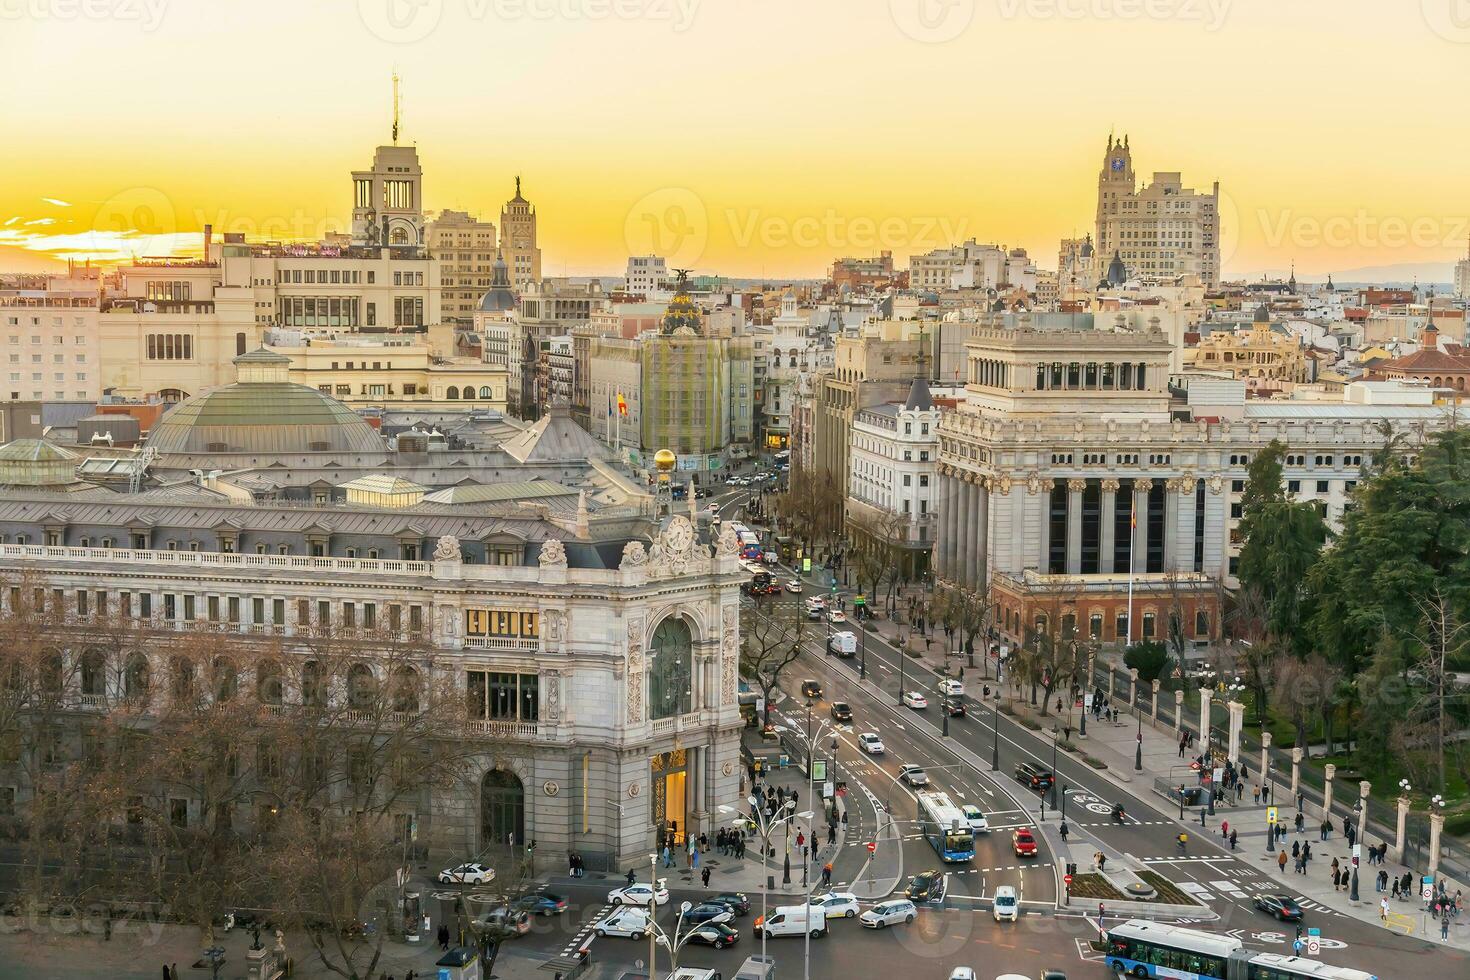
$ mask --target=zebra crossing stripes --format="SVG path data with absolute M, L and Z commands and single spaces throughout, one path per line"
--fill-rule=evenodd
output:
M 570 956 L 580 950 L 584 943 L 590 941 L 590 938 L 596 927 L 615 907 L 611 904 L 604 904 L 596 913 L 589 917 L 579 930 L 561 951 L 561 956 Z

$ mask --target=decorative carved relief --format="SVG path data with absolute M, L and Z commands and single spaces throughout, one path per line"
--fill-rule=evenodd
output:
M 738 633 L 738 607 L 728 606 L 723 609 L 722 632 L 722 684 L 721 691 L 722 703 L 727 705 L 735 703 L 737 699 L 737 677 L 739 640 Z
M 1011 473 L 1001 473 L 996 479 L 996 488 L 999 493 L 1003 495 L 1010 495 L 1012 488 L 1013 479 Z
M 1119 481 L 1114 478 L 1105 478 L 1101 483 L 1101 490 L 1105 493 L 1112 493 L 1116 494 L 1120 486 Z
M 731 523 L 725 523 L 722 529 L 717 542 L 716 551 L 717 556 L 724 557 L 737 556 L 740 549 L 739 538 Z
M 1067 481 L 1067 488 L 1070 493 L 1081 493 L 1085 491 L 1087 483 L 1085 479 L 1073 477 Z
M 444 535 L 438 538 L 433 556 L 433 560 L 437 562 L 444 562 L 457 564 L 462 562 L 462 556 L 458 539 L 452 535 Z
M 1208 487 L 1212 494 L 1218 495 L 1222 493 L 1225 485 L 1225 480 L 1223 476 L 1217 473 L 1207 478 L 1206 482 Z
M 542 568 L 555 567 L 566 568 L 568 563 L 563 543 L 558 538 L 549 538 L 542 543 L 539 554 L 539 563 Z
M 626 569 L 639 567 L 647 564 L 647 553 L 642 542 L 634 540 L 629 542 L 625 545 L 619 567 L 621 569 Z
M 546 696 L 545 714 L 548 721 L 555 722 L 559 720 L 561 693 L 560 687 L 561 675 L 556 671 L 547 671 L 545 678 L 547 687 Z
M 1043 486 L 1043 481 L 1039 473 L 1033 472 L 1027 475 L 1026 481 L 1027 491 L 1033 495 L 1041 493 Z M 1050 479 L 1046 483 L 1050 485 Z
M 1151 491 L 1153 487 L 1153 480 L 1149 478 L 1144 478 L 1135 480 L 1134 485 L 1135 492 L 1143 493 L 1147 493 Z
M 641 723 L 643 711 L 643 671 L 642 648 L 644 625 L 642 619 L 629 619 L 626 624 L 627 638 L 627 720 L 630 725 Z

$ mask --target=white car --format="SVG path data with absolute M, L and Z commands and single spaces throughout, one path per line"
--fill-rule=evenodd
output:
M 598 937 L 616 936 L 630 938 L 635 940 L 642 939 L 649 929 L 647 910 L 635 908 L 622 908 L 617 910 L 596 925 L 595 932 Z
M 833 609 L 827 613 L 827 619 L 830 624 L 842 624 L 846 622 L 846 616 L 841 610 Z
M 936 688 L 940 695 L 946 697 L 962 697 L 964 694 L 964 685 L 960 681 L 950 678 L 944 678 L 939 681 Z
M 948 980 L 977 980 L 977 975 L 974 969 L 969 967 L 956 967 L 950 974 Z
M 856 917 L 861 912 L 855 894 L 832 891 L 822 895 L 813 896 L 808 903 L 812 906 L 821 908 L 827 919 Z
M 993 914 L 995 921 L 1017 921 L 1019 908 L 1017 894 L 1015 888 L 1011 886 L 998 886 L 993 897 Z
M 879 755 L 883 754 L 885 750 L 882 741 L 876 733 L 861 733 L 857 738 L 859 746 L 866 754 L 873 755 Z
M 983 812 L 975 804 L 963 803 L 960 808 L 972 833 L 988 832 L 988 822 Z
M 913 902 L 907 899 L 895 899 L 878 903 L 860 915 L 859 920 L 864 927 L 877 929 L 900 923 L 913 923 L 917 910 Z
M 470 863 L 441 871 L 437 877 L 439 884 L 484 884 L 494 881 L 495 873 L 493 869 L 482 864 Z
M 712 514 L 718 514 L 720 510 L 720 507 L 718 503 L 711 501 L 707 506 L 707 511 Z
M 659 878 L 655 887 L 641 882 L 613 890 L 609 893 L 608 902 L 615 905 L 630 905 L 646 907 L 651 899 L 659 906 L 664 905 L 670 900 L 665 878 Z
M 918 710 L 926 709 L 928 705 L 927 699 L 920 691 L 905 691 L 902 696 L 902 701 L 905 706 Z
M 785 583 L 785 587 L 788 592 L 796 594 L 801 594 L 804 588 L 801 582 L 796 579 L 790 579 Z
M 904 764 L 900 767 L 899 776 L 900 780 L 911 786 L 924 786 L 928 784 L 927 774 L 921 766 L 914 764 Z

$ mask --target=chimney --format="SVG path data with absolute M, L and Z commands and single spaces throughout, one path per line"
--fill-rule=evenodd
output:
M 208 261 L 210 257 L 210 250 L 212 242 L 212 224 L 206 223 L 203 230 L 204 260 Z

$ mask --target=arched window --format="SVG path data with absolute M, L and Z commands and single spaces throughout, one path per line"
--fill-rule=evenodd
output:
M 350 669 L 348 675 L 348 694 L 350 708 L 365 710 L 372 707 L 376 697 L 376 682 L 371 670 L 366 664 L 355 664 Z
M 462 397 L 465 400 L 473 400 L 475 397 L 475 387 L 468 385 L 463 388 Z
M 459 400 L 459 390 L 457 386 L 449 386 L 446 392 L 446 398 L 449 400 Z
M 267 705 L 279 705 L 283 703 L 284 689 L 280 665 L 272 660 L 258 665 L 256 672 L 256 683 L 257 697 L 260 703 Z
M 124 696 L 131 700 L 142 700 L 147 698 L 150 684 L 150 675 L 148 662 L 146 656 L 140 652 L 135 652 L 129 657 L 124 674 Z
M 393 228 L 390 234 L 390 245 L 405 245 L 410 244 L 408 233 L 401 225 Z
M 302 700 L 303 705 L 319 707 L 326 706 L 326 686 L 321 665 L 315 661 L 307 661 L 302 668 L 301 686 Z
M 488 386 L 482 386 L 479 390 L 479 398 L 488 400 L 493 398 L 492 389 Z
M 395 669 L 393 683 L 393 711 L 398 712 L 414 713 L 419 711 L 420 682 L 418 673 L 413 667 L 405 665 Z
M 482 780 L 482 847 L 487 848 L 493 845 L 512 847 L 525 841 L 525 805 L 523 784 L 515 773 L 501 769 L 493 769 L 486 772 Z
M 690 711 L 692 699 L 692 637 L 688 625 L 679 619 L 669 618 L 661 622 L 653 634 L 649 659 L 649 719 L 669 718 Z
M 211 686 L 216 702 L 224 702 L 231 700 L 238 691 L 238 673 L 234 663 L 226 657 L 218 657 L 214 662 L 212 670 Z
M 104 655 L 99 651 L 89 649 L 83 653 L 80 666 L 81 693 L 86 697 L 99 698 L 106 694 L 106 663 Z

